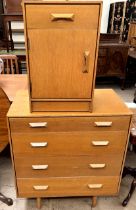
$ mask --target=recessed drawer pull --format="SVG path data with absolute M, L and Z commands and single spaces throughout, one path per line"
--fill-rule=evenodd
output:
M 37 170 L 46 170 L 48 167 L 48 165 L 32 165 L 32 169 Z
M 103 187 L 103 184 L 88 184 L 88 188 L 91 189 L 99 189 Z
M 53 21 L 66 20 L 70 21 L 74 21 L 74 14 L 72 13 L 65 13 L 67 14 L 61 13 L 52 13 L 51 16 L 51 20 Z
M 109 141 L 92 141 L 92 145 L 97 146 L 107 146 L 109 143 Z
M 112 126 L 112 122 L 95 122 L 95 126 L 100 127 L 111 127 Z
M 40 185 L 42 186 L 38 185 L 40 186 L 36 185 L 38 186 L 33 186 L 34 189 L 38 191 L 39 189 L 39 191 L 42 190 L 47 190 L 49 186 L 48 185 L 44 186 Z
M 29 144 L 33 147 L 47 147 L 48 143 L 46 142 L 32 142 Z
M 38 122 L 34 123 L 29 123 L 29 126 L 33 128 L 47 127 L 47 122 Z
M 105 164 L 89 164 L 90 167 L 94 169 L 100 169 L 105 167 L 107 165 Z

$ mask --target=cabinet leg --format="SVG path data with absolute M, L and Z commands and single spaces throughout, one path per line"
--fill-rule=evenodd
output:
M 37 208 L 40 209 L 41 207 L 41 198 L 37 198 Z
M 92 207 L 95 207 L 97 203 L 97 197 L 93 196 L 92 199 Z

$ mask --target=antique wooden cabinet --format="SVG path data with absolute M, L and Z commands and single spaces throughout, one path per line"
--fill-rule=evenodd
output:
M 22 0 L 3 0 L 3 3 L 4 13 L 9 14 L 13 13 L 13 14 L 17 13 L 21 13 L 22 11 L 22 9 L 21 4 Z
M 98 47 L 100 22 L 102 2 L 96 1 L 82 1 L 84 0 L 76 1 L 35 1 L 23 0 L 23 11 L 25 26 L 26 45 L 27 53 L 27 63 L 29 78 L 29 90 L 31 111 L 92 111 L 92 106 L 93 92 L 95 79 Z
M 121 176 L 125 158 L 128 141 L 128 137 L 131 118 L 131 113 L 122 101 L 118 97 L 113 90 L 95 90 L 94 97 L 94 109 L 92 113 L 86 112 L 36 112 L 30 113 L 28 93 L 25 91 L 19 92 L 16 99 L 13 103 L 8 113 L 8 119 L 10 142 L 15 175 L 17 196 L 29 198 L 33 197 L 37 198 L 39 207 L 41 197 L 54 197 L 77 196 L 93 196 L 93 202 L 96 196 L 102 196 L 117 195 L 119 191 Z
M 126 77 L 127 69 L 127 62 L 129 45 L 126 43 L 120 43 L 118 37 L 118 35 L 114 34 L 101 34 L 100 42 L 99 47 L 98 57 L 97 68 L 97 78 L 102 77 L 116 77 L 120 79 L 121 81 L 121 88 L 124 89 Z

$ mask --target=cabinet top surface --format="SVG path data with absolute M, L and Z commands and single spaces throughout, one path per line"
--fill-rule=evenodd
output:
M 66 3 L 64 4 L 78 3 L 76 4 L 80 3 L 87 4 L 92 3 L 96 4 L 94 3 L 101 4 L 102 4 L 102 1 L 100 0 L 55 0 L 57 1 L 53 0 L 22 0 L 23 3 L 34 4 L 41 3 L 39 4 L 44 4 L 48 3 L 46 4 L 50 3 L 55 4 L 53 3 L 57 4 L 61 4 Z
M 128 115 L 132 115 L 132 113 L 127 107 L 125 104 L 115 92 L 111 89 L 95 89 L 94 93 L 93 106 L 93 111 L 92 113 L 88 112 L 36 112 L 30 113 L 28 91 L 24 90 L 20 91 L 18 91 L 16 97 L 9 110 L 7 116 L 10 117 L 66 117 L 64 116 L 74 117 L 93 116 L 111 116 Z

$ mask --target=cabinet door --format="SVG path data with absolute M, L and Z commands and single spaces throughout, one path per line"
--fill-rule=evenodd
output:
M 30 48 L 28 53 L 29 57 L 29 69 L 31 84 L 31 93 L 32 98 L 91 98 L 92 86 L 94 75 L 95 59 L 96 55 L 97 41 L 99 17 L 99 5 L 78 5 L 52 6 L 43 5 L 35 8 L 33 7 L 29 7 L 27 15 L 27 28 L 28 26 L 27 34 L 29 41 Z M 67 19 L 66 16 L 75 17 L 72 19 Z M 34 16 L 34 14 L 37 14 L 38 20 Z M 96 17 L 96 19 L 92 19 L 92 17 Z M 65 16 L 62 19 L 61 16 Z

